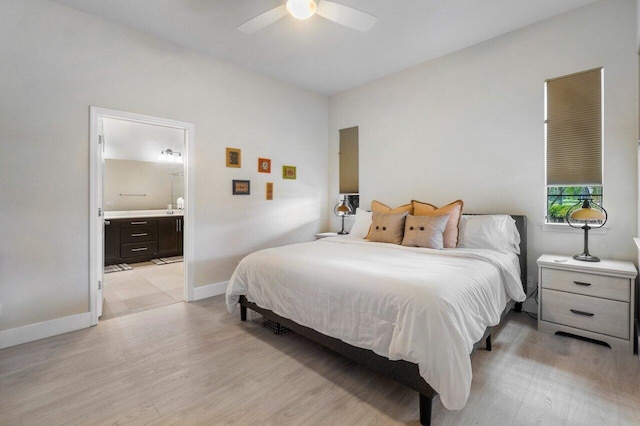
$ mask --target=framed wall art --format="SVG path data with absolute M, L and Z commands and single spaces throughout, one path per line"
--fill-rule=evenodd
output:
M 228 167 L 241 168 L 241 150 L 236 148 L 226 148 L 226 166 Z
M 258 172 L 263 173 L 271 173 L 271 159 L 262 158 L 258 158 Z
M 283 168 L 283 179 L 290 179 L 295 180 L 296 178 L 296 168 L 297 167 L 293 166 L 284 165 Z
M 271 182 L 267 182 L 266 185 L 266 200 L 273 200 L 273 183 Z
M 235 195 L 250 195 L 250 181 L 248 180 L 233 180 L 232 183 L 232 194 Z

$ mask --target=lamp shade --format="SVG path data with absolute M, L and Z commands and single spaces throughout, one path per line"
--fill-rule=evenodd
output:
M 342 205 L 342 204 L 338 206 L 337 209 L 338 214 L 348 214 L 350 209 L 345 205 Z
M 288 0 L 286 3 L 286 9 L 288 13 L 292 16 L 297 19 L 306 19 L 314 15 L 317 9 L 316 1 L 311 0 Z
M 605 220 L 605 214 L 599 210 L 593 208 L 589 205 L 588 200 L 586 200 L 582 207 L 573 211 L 570 216 L 570 220 L 576 222 L 583 222 L 592 221 Z
M 346 197 L 338 203 L 334 208 L 334 214 L 338 216 L 350 216 L 353 212 L 351 207 L 346 198 Z

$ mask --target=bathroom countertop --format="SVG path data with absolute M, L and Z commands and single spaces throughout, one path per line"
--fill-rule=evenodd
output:
M 160 210 L 143 210 L 121 211 L 104 211 L 104 220 L 117 219 L 124 219 L 146 217 L 165 217 L 184 216 L 184 210 L 175 209 L 171 211 L 174 213 L 168 213 L 166 209 Z

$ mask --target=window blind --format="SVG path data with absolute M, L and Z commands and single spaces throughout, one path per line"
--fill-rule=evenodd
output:
M 547 185 L 563 186 L 576 185 L 602 185 L 602 67 L 578 73 L 553 79 L 546 80 L 547 98 L 547 147 L 546 151 L 547 169 Z
M 339 190 L 341 194 L 355 194 L 359 192 L 359 156 L 358 141 L 359 143 L 358 127 L 339 130 L 340 139 L 339 166 Z

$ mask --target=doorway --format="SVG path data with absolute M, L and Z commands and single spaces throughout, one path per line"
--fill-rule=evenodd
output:
M 194 126 L 190 123 L 95 107 L 90 107 L 91 175 L 90 222 L 90 309 L 93 326 L 102 318 L 112 317 L 173 303 L 193 300 L 193 246 L 192 205 L 193 164 L 189 161 L 193 148 Z M 110 305 L 103 311 L 105 296 Z

